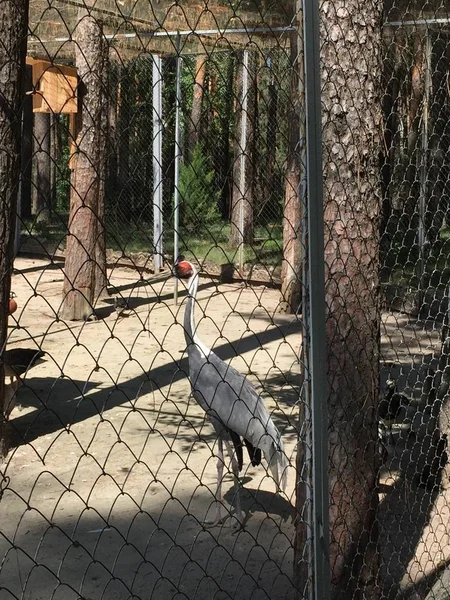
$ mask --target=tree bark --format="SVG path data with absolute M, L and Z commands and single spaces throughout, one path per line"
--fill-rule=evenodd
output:
M 233 186 L 232 195 L 230 244 L 237 247 L 242 243 L 252 243 L 254 232 L 253 208 L 254 202 L 254 175 L 256 156 L 256 150 L 257 80 L 256 55 L 255 51 L 249 51 L 248 72 L 247 111 L 243 108 L 242 95 L 244 65 L 242 55 L 238 58 L 237 77 L 237 98 L 235 138 L 234 143 Z M 242 147 L 241 134 L 244 119 L 246 119 L 247 132 L 244 147 Z M 245 174 L 243 178 L 244 184 L 241 183 L 241 155 L 245 155 Z
M 51 159 L 50 155 L 51 149 L 50 113 L 34 113 L 33 162 L 32 174 L 33 178 L 32 183 L 32 213 L 35 217 L 37 223 L 48 223 L 50 214 L 51 188 Z
M 201 122 L 204 91 L 206 71 L 206 65 L 207 61 L 205 55 L 198 55 L 196 59 L 195 70 L 195 76 L 193 90 L 193 99 L 190 119 L 188 129 L 188 150 L 190 155 L 196 144 L 201 138 Z
M 228 88 L 225 92 L 225 107 L 220 116 L 222 133 L 220 143 L 219 160 L 216 159 L 216 165 L 220 162 L 220 171 L 222 175 L 221 179 L 225 182 L 221 198 L 221 212 L 224 218 L 228 218 L 231 213 L 232 195 L 232 191 L 233 187 L 232 182 L 231 155 L 230 140 L 230 130 L 232 121 L 233 107 L 233 83 L 234 79 L 235 63 L 233 55 L 228 57 L 225 75 Z M 218 165 L 215 171 L 219 171 Z
M 61 149 L 59 143 L 60 139 L 59 130 L 60 126 L 59 117 L 57 114 L 52 114 L 51 117 L 50 129 L 51 137 L 51 148 L 50 153 L 51 157 L 50 172 L 51 190 L 49 210 L 50 208 L 50 222 L 52 219 L 52 215 L 56 208 L 57 194 L 56 181 L 57 183 L 57 167 L 61 160 Z
M 31 94 L 27 94 L 23 100 L 22 131 L 21 146 L 22 144 L 21 155 L 21 178 L 20 201 L 20 216 L 23 218 L 31 218 L 31 213 L 32 165 L 33 145 L 33 98 Z M 26 91 L 32 91 L 32 67 L 27 65 L 24 72 L 24 87 Z
M 28 10 L 28 0 L 5 0 L 0 11 L 0 34 L 2 42 L 0 46 L 0 174 L 0 352 L 5 348 L 7 337 L 8 310 L 14 247 L 16 212 L 20 175 L 21 133 L 22 105 L 25 62 Z M 6 421 L 0 416 L 0 456 L 5 456 L 7 451 Z M 0 360 L 0 413 L 3 414 L 5 409 L 5 393 L 3 364 Z
M 300 94 L 299 86 L 303 79 L 303 56 L 299 56 L 298 41 L 297 35 L 293 35 L 291 45 L 291 91 L 290 95 L 291 101 L 289 125 L 288 153 L 285 180 L 285 192 L 283 218 L 283 258 L 281 276 L 281 294 L 279 308 L 279 312 L 294 314 L 299 311 L 301 305 L 302 287 L 301 282 L 302 260 L 302 243 L 301 234 L 302 200 L 300 196 L 301 170 L 306 167 L 302 162 L 301 154 L 305 150 L 299 145 L 304 143 L 305 135 L 305 123 L 300 119 L 302 98 Z
M 118 193 L 118 159 L 120 142 L 118 134 L 118 119 L 119 91 L 120 87 L 119 80 L 121 70 L 121 66 L 116 62 L 110 62 L 110 66 L 108 82 L 108 136 L 106 190 L 105 193 L 108 198 L 108 204 L 111 210 L 113 206 L 115 213 L 117 209 Z
M 81 128 L 76 137 L 76 149 L 73 161 L 69 222 L 69 233 L 67 242 L 63 299 L 61 314 L 62 318 L 70 320 L 82 320 L 91 317 L 96 303 L 104 292 L 106 285 L 106 263 L 104 255 L 104 218 L 105 162 L 107 138 L 105 123 L 107 111 L 106 91 L 107 73 L 107 47 L 101 24 L 82 8 L 79 12 L 76 34 L 76 63 L 80 80 L 79 90 L 81 94 L 82 105 Z
M 265 187 L 264 197 L 265 197 L 264 205 L 268 206 L 271 211 L 272 209 L 275 215 L 278 212 L 276 207 L 278 200 L 277 192 L 278 188 L 275 176 L 275 172 L 277 145 L 278 115 L 278 86 L 273 80 L 268 87 L 267 127 L 266 132 L 266 148 L 265 175 L 264 179 Z M 292 63 L 294 65 L 295 57 L 292 57 Z
M 121 212 L 127 219 L 131 219 L 130 195 L 127 193 L 130 179 L 130 125 L 131 111 L 130 111 L 133 88 L 133 78 L 129 67 L 123 67 L 119 72 L 118 94 L 117 121 L 118 157 L 118 195 L 119 200 L 123 197 Z
M 322 86 L 325 204 L 325 239 L 329 406 L 330 563 L 334 598 L 371 599 L 381 596 L 378 582 L 379 562 L 377 521 L 378 492 L 377 487 L 378 451 L 377 407 L 379 392 L 379 344 L 380 310 L 379 254 L 381 199 L 381 188 L 379 162 L 381 137 L 381 3 L 365 3 L 358 0 L 337 0 L 333 3 L 323 2 L 321 11 L 322 55 Z

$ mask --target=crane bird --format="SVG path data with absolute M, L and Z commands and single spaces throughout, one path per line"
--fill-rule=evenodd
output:
M 235 517 L 237 527 L 244 523 L 239 494 L 239 474 L 243 464 L 243 439 L 253 466 L 259 465 L 263 453 L 276 484 L 277 491 L 286 489 L 288 463 L 280 433 L 271 418 L 261 397 L 247 379 L 233 367 L 227 364 L 202 343 L 197 334 L 194 316 L 194 308 L 198 284 L 198 273 L 191 263 L 179 257 L 174 266 L 174 274 L 178 279 L 187 281 L 188 296 L 184 317 L 184 329 L 189 365 L 189 376 L 193 396 L 208 416 L 218 437 L 217 483 L 216 498 L 216 515 L 214 521 L 207 524 L 213 526 L 223 522 L 227 517 L 221 517 L 222 499 L 222 481 L 224 466 L 223 447 L 224 443 L 230 456 L 235 488 Z
M 403 407 L 407 407 L 411 402 L 411 398 L 402 393 L 397 391 L 397 386 L 395 381 L 389 378 L 386 382 L 386 392 L 379 404 L 378 413 L 379 418 L 384 430 L 389 430 L 389 441 L 393 443 L 392 425 L 396 422 Z

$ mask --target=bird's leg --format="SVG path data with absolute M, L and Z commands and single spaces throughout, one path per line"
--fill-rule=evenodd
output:
M 213 527 L 222 523 L 228 516 L 222 517 L 222 484 L 223 476 L 224 464 L 223 441 L 219 436 L 218 441 L 218 450 L 217 471 L 217 475 L 216 502 L 216 513 L 215 517 L 213 521 L 204 521 L 204 525 L 209 527 Z
M 234 524 L 230 523 L 235 529 L 241 528 L 244 522 L 244 515 L 241 508 L 240 495 L 239 467 L 238 461 L 236 459 L 233 449 L 231 445 L 228 441 L 225 441 L 228 452 L 230 456 L 232 469 L 234 477 L 234 497 L 235 513 L 234 517 L 235 521 Z

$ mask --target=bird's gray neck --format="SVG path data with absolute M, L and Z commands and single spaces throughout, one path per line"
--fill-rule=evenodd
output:
M 188 297 L 184 317 L 184 333 L 188 352 L 196 348 L 206 357 L 210 351 L 201 341 L 196 334 L 196 328 L 194 316 L 195 303 L 198 285 L 198 281 L 199 277 L 197 272 L 195 272 L 189 282 L 188 289 Z
M 194 311 L 196 294 L 197 294 L 198 282 L 198 274 L 194 273 L 193 277 L 189 280 L 188 289 L 188 297 L 184 317 L 184 332 L 186 343 L 188 347 L 193 343 L 193 340 L 195 329 Z

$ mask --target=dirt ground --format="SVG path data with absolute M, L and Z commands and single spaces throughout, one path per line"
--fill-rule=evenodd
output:
M 0 598 L 31 600 L 122 600 L 141 599 L 252 600 L 293 598 L 292 563 L 295 442 L 298 393 L 300 327 L 297 321 L 277 313 L 278 291 L 263 286 L 221 285 L 207 278 L 200 281 L 197 312 L 200 337 L 223 358 L 248 375 L 263 395 L 283 436 L 291 462 L 287 495 L 276 496 L 274 484 L 263 469 L 245 465 L 243 475 L 243 505 L 248 517 L 244 531 L 235 533 L 226 525 L 205 530 L 201 523 L 213 514 L 216 468 L 216 444 L 212 429 L 189 392 L 182 322 L 184 293 L 180 289 L 180 304 L 173 305 L 173 280 L 146 283 L 131 269 L 114 269 L 109 273 L 112 296 L 100 305 L 98 322 L 68 323 L 57 320 L 63 277 L 60 267 L 45 260 L 18 258 L 13 283 L 19 307 L 10 322 L 9 347 L 43 347 L 48 359 L 29 372 L 10 420 L 12 445 L 3 468 L 0 539 Z M 450 580 L 449 491 L 420 488 L 413 481 L 427 452 L 422 429 L 430 420 L 430 411 L 417 400 L 404 413 L 405 426 L 394 428 L 394 441 L 380 477 L 380 541 L 384 598 L 445 599 Z M 389 376 L 398 379 L 400 389 L 418 398 L 427 367 L 440 350 L 438 331 L 398 313 L 383 317 L 381 383 Z M 122 295 L 130 305 L 129 317 L 117 319 L 113 304 L 113 295 Z M 224 485 L 226 507 L 233 501 L 232 479 L 228 473 Z
M 243 504 L 248 516 L 245 530 L 234 534 L 227 524 L 206 530 L 201 522 L 213 513 L 216 470 L 216 444 L 212 428 L 189 393 L 184 336 L 181 321 L 185 306 L 173 304 L 173 280 L 150 284 L 140 281 L 132 269 L 115 269 L 109 273 L 113 295 L 100 305 L 98 322 L 67 323 L 57 319 L 63 280 L 61 268 L 45 260 L 18 258 L 12 284 L 19 307 L 10 322 L 9 347 L 40 347 L 48 353 L 46 361 L 31 370 L 19 392 L 17 406 L 11 414 L 12 448 L 3 467 L 0 549 L 0 597 L 30 600 L 104 599 L 108 600 L 194 598 L 200 600 L 235 598 L 242 600 L 293 598 L 292 565 L 294 468 L 290 467 L 287 495 L 275 495 L 275 486 L 263 467 L 243 466 Z M 301 341 L 299 322 L 277 313 L 278 291 L 261 286 L 249 288 L 239 284 L 221 285 L 202 278 L 198 296 L 197 317 L 201 339 L 250 378 L 259 390 L 265 388 L 264 398 L 284 439 L 287 453 L 294 465 L 299 366 L 297 356 Z M 128 300 L 131 311 L 128 317 L 117 319 L 112 297 L 120 294 Z M 226 506 L 232 501 L 232 478 L 226 475 L 224 486 Z

